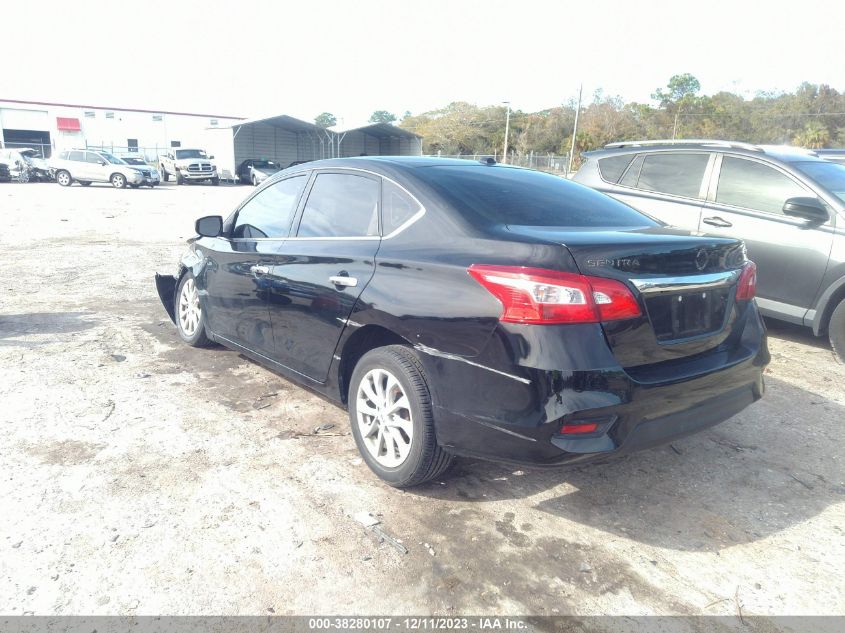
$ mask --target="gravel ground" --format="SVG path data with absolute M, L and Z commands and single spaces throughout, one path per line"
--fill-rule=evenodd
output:
M 104 186 L 62 188 L 51 184 L 0 184 L 0 422 L 4 439 L 0 448 L 0 614 L 40 614 L 609 614 L 758 615 L 845 614 L 845 477 L 842 461 L 845 412 L 845 367 L 836 364 L 826 343 L 795 327 L 770 322 L 772 358 L 764 399 L 718 427 L 664 447 L 600 465 L 567 470 L 538 471 L 463 460 L 444 481 L 401 493 L 378 482 L 358 457 L 344 411 L 229 350 L 196 350 L 181 344 L 155 293 L 153 273 L 173 271 L 197 216 L 227 212 L 250 191 L 244 186 L 163 186 L 154 190 L 117 190 Z M 384 531 L 405 543 L 407 554 L 379 541 L 354 518 L 360 511 L 375 514 Z M 313 429 L 327 423 L 335 426 L 317 435 Z

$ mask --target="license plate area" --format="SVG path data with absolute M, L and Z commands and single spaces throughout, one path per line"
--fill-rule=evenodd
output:
M 662 343 L 687 339 L 715 333 L 723 328 L 727 311 L 730 288 L 715 289 L 658 295 L 646 298 L 647 312 L 658 341 Z

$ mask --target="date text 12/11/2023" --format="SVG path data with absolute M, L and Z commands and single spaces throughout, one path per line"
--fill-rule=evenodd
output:
M 309 618 L 307 627 L 311 630 L 335 630 L 376 632 L 381 631 L 439 631 L 462 630 L 490 631 L 511 630 L 529 630 L 530 626 L 525 621 L 515 618 L 482 616 L 484 617 L 404 617 L 400 618 L 390 617 L 327 617 Z

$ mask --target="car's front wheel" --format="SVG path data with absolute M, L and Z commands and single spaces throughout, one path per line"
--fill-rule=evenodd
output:
M 69 172 L 65 170 L 61 170 L 56 173 L 56 181 L 60 186 L 67 187 L 71 185 L 73 181 L 71 176 Z
M 164 169 L 164 165 L 160 165 L 160 169 L 159 170 L 161 174 L 163 182 L 169 182 L 169 175 L 165 168 Z
M 845 364 L 845 299 L 842 299 L 834 310 L 831 316 L 828 326 L 828 334 L 831 345 L 836 356 L 839 362 Z
M 199 298 L 199 294 L 194 276 L 189 271 L 182 276 L 177 290 L 176 313 L 176 321 L 177 329 L 181 339 L 188 344 L 195 347 L 203 347 L 209 345 L 210 341 L 205 333 L 205 316 Z
M 122 174 L 116 173 L 111 176 L 110 181 L 113 187 L 118 188 L 125 188 L 127 184 L 126 177 Z
M 362 456 L 372 470 L 387 483 L 396 487 L 409 487 L 426 482 L 444 473 L 452 463 L 452 457 L 437 444 L 434 428 L 431 398 L 422 365 L 414 352 L 406 347 L 394 345 L 373 350 L 364 355 L 355 367 L 350 383 L 348 403 L 353 436 Z

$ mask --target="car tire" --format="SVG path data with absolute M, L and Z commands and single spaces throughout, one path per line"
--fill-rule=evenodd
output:
M 252 177 L 252 185 L 257 187 L 259 184 L 259 183 L 256 176 L 254 174 Z
M 69 172 L 65 170 L 59 170 L 56 174 L 56 181 L 60 186 L 67 187 L 73 184 L 73 180 Z
M 211 341 L 206 335 L 205 326 L 206 321 L 204 312 L 201 305 L 195 279 L 192 273 L 186 272 L 181 278 L 177 287 L 174 309 L 177 330 L 181 339 L 190 346 L 197 347 L 205 347 L 210 345 Z
M 218 186 L 220 182 L 219 176 L 211 179 L 211 184 L 214 186 Z
M 392 487 L 403 488 L 418 485 L 444 474 L 454 459 L 437 444 L 434 427 L 431 397 L 423 367 L 415 353 L 405 346 L 392 345 L 371 350 L 360 359 L 353 372 L 348 393 L 349 414 L 353 437 L 364 460 L 373 472 Z M 385 410 L 394 407 L 395 413 L 389 417 Z M 400 406 L 404 399 L 406 406 Z
M 185 179 L 180 175 L 182 174 L 177 174 L 176 177 L 176 184 L 179 185 L 184 185 L 185 183 Z
M 121 189 L 125 188 L 127 184 L 126 178 L 123 174 L 115 173 L 110 176 L 110 181 L 113 187 Z
M 162 164 L 159 167 L 160 174 L 161 172 L 162 180 L 165 182 L 169 182 L 169 175 Z
M 91 185 L 92 183 L 92 181 L 78 181 L 80 185 L 84 186 L 86 187 Z
M 832 313 L 828 326 L 828 334 L 830 342 L 837 360 L 840 364 L 845 364 L 845 299 L 842 299 Z
M 140 186 L 139 185 L 130 183 L 130 185 L 129 183 L 130 188 L 136 189 Z

